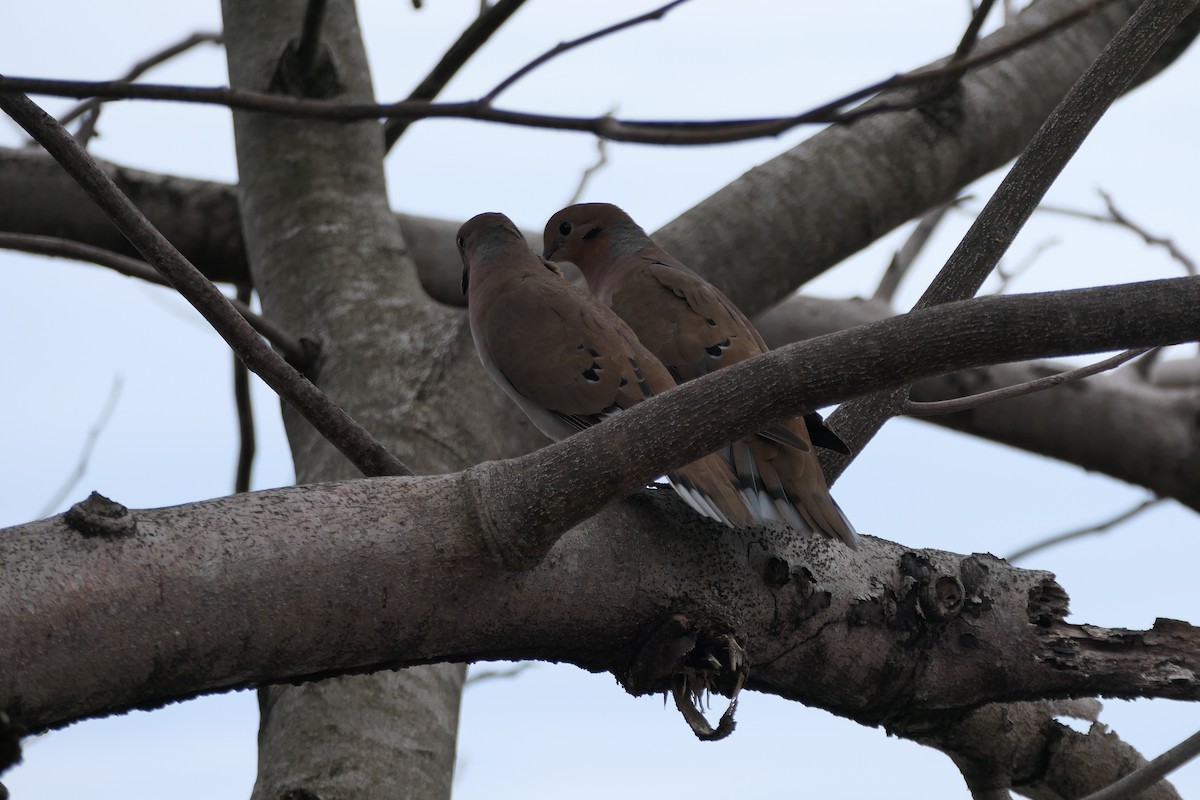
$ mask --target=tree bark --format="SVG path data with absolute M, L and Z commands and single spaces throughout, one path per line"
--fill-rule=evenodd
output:
M 564 535 L 537 567 L 520 573 L 502 568 L 468 503 L 463 474 L 414 478 L 375 478 L 279 489 L 132 513 L 138 530 L 123 536 L 88 536 L 62 515 L 8 530 L 0 540 L 2 563 L 21 566 L 0 588 L 5 607 L 22 609 L 0 620 L 6 657 L 0 663 L 0 708 L 31 731 L 92 715 L 240 686 L 423 663 L 502 658 L 551 658 L 614 674 L 633 694 L 662 691 L 681 667 L 728 662 L 727 636 L 745 651 L 751 687 L 903 733 L 925 735 L 989 701 L 1096 695 L 1200 699 L 1200 628 L 1161 619 L 1149 631 L 1123 630 L 1066 622 L 1068 597 L 1047 572 L 1015 568 L 993 556 L 917 550 L 870 536 L 860 551 L 774 527 L 734 531 L 698 518 L 666 491 L 638 495 Z M 300 694 L 327 712 L 295 734 L 306 743 L 344 718 L 327 705 L 343 695 L 321 696 L 323 683 L 306 686 Z M 358 719 L 348 735 L 366 736 Z
M 377 123 L 340 124 L 304 122 L 241 113 L 234 115 L 240 178 L 241 227 L 248 259 L 266 313 L 292 331 L 318 343 L 321 352 L 312 378 L 416 471 L 444 472 L 529 447 L 537 439 L 478 374 L 461 314 L 441 309 L 426 299 L 387 204 L 382 169 L 382 141 Z M 463 665 L 442 664 L 399 673 L 386 673 L 263 690 L 257 798 L 280 798 L 301 790 L 322 797 L 448 797 L 452 780 Z M 231 85 L 267 91 L 286 46 L 299 32 L 305 3 L 264 0 L 223 4 Z M 370 77 L 352 3 L 335 3 L 327 10 L 320 47 L 333 64 L 324 77 L 340 84 L 340 99 L 371 101 Z M 355 472 L 310 426 L 285 409 L 285 420 L 300 483 L 349 477 Z M 496 409 L 486 430 L 457 410 L 470 407 Z M 348 597 L 360 597 L 360 588 L 352 578 L 343 588 Z

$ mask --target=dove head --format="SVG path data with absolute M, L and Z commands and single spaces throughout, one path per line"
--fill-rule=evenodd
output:
M 604 270 L 622 257 L 631 255 L 651 243 L 643 230 L 619 207 L 605 203 L 589 203 L 570 206 L 554 214 L 547 223 L 544 233 L 544 258 L 569 261 L 577 265 L 591 286 Z
M 523 236 L 512 221 L 503 214 L 492 212 L 476 215 L 461 226 L 456 237 L 456 243 L 463 264 L 462 281 L 462 292 L 466 296 L 469 286 L 471 269 L 484 269 L 491 265 L 515 246 L 528 252 L 528 246 Z

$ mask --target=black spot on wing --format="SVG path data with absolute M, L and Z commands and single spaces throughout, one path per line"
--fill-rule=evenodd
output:
M 600 382 L 600 374 L 603 368 L 598 362 L 593 361 L 591 365 L 586 369 L 582 371 L 582 375 L 590 382 Z M 578 345 L 577 350 L 584 350 L 594 359 L 598 359 L 601 353 L 591 348 L 586 348 L 582 345 Z
M 714 358 L 720 357 L 725 349 L 728 349 L 731 345 L 731 340 L 727 338 L 721 342 L 708 346 L 704 348 L 709 355 Z

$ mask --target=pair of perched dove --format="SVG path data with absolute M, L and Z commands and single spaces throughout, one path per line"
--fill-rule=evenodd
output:
M 545 226 L 543 257 L 531 251 L 516 226 L 501 213 L 480 214 L 462 225 L 456 241 L 463 260 L 463 291 L 467 296 L 472 334 L 484 369 L 544 434 L 558 441 L 675 385 L 767 351 L 767 345 L 748 319 L 725 295 L 653 242 L 625 212 L 610 204 L 590 203 L 571 206 L 556 213 Z M 769 520 L 781 521 L 798 531 L 815 531 L 857 548 L 859 536 L 830 495 L 812 443 L 847 453 L 846 447 L 815 413 L 769 427 L 666 475 L 678 494 L 698 513 L 733 527 L 747 527 Z M 551 259 L 573 262 L 585 277 L 590 294 L 568 282 Z

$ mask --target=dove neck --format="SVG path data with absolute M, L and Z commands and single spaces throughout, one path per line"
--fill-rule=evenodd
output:
M 585 256 L 578 265 L 583 273 L 593 294 L 603 302 L 608 303 L 622 276 L 635 261 L 637 254 L 652 243 L 641 228 L 631 221 L 614 220 L 600 230 L 592 247 L 585 251 Z

